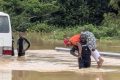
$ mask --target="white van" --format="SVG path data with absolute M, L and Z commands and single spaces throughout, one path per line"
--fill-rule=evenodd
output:
M 12 37 L 11 24 L 9 15 L 6 13 L 0 12 L 0 55 L 11 55 L 12 53 Z

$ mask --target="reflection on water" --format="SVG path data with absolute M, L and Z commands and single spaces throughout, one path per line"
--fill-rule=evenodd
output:
M 120 80 L 120 74 L 118 73 L 87 73 L 85 74 L 86 73 L 81 74 L 83 73 L 68 72 L 42 72 L 28 71 L 13 71 L 12 73 L 13 77 L 12 75 L 12 80 Z
M 5 71 L 7 70 L 0 70 L 0 80 L 12 80 L 12 71 L 7 71 L 9 70 Z
M 107 73 L 109 72 L 103 72 L 105 73 L 101 72 L 88 73 L 74 72 L 69 71 L 53 72 L 40 72 L 34 71 L 18 70 L 9 71 L 7 70 L 0 70 L 0 80 L 119 80 L 120 78 L 120 72 L 111 72 Z
M 110 73 L 109 71 L 109 73 L 107 72 L 101 73 L 103 72 L 95 73 L 79 73 L 67 71 L 57 72 L 43 72 L 31 71 L 19 70 L 7 71 L 9 70 L 5 71 L 4 70 L 0 71 L 0 80 L 119 80 L 120 78 L 120 73 L 118 72 L 114 72 Z

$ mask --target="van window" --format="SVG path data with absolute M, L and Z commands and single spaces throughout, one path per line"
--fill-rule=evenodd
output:
M 9 21 L 7 16 L 0 16 L 0 33 L 8 33 L 9 31 Z

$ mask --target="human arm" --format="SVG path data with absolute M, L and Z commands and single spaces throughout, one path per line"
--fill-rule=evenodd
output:
M 76 49 L 78 52 L 78 47 L 77 46 L 73 46 L 70 51 L 70 54 L 76 57 L 78 57 L 78 54 L 76 54 Z
M 82 47 L 80 43 L 79 42 L 77 43 L 78 49 L 78 56 L 80 59 L 82 52 Z
M 30 43 L 25 37 L 24 39 L 25 41 L 28 45 L 26 49 L 25 50 L 25 51 L 29 49 L 30 47 Z

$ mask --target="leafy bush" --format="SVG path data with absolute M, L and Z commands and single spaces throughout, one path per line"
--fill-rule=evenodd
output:
M 44 23 L 38 23 L 40 24 L 33 25 L 27 29 L 27 31 L 32 32 L 44 32 L 42 33 L 46 32 L 45 33 L 53 31 L 54 28 L 55 30 L 54 26 L 50 26 Z

